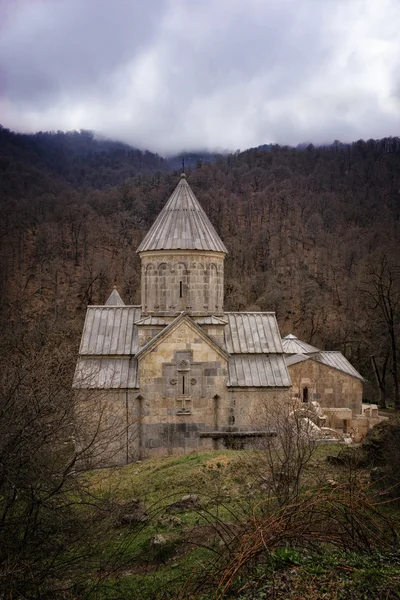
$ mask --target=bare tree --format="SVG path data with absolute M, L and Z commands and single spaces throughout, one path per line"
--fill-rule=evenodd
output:
M 315 449 L 315 439 L 319 428 L 312 422 L 318 418 L 312 409 L 304 409 L 297 400 L 276 399 L 272 402 L 265 402 L 259 412 L 257 428 L 264 433 L 257 443 L 256 463 L 261 466 L 264 471 L 263 478 L 280 505 L 287 505 L 297 499 L 301 490 L 304 468 L 313 456 Z
M 379 399 L 378 403 L 380 408 L 386 409 L 386 379 L 387 367 L 390 353 L 386 352 L 380 369 L 375 356 L 376 355 L 371 355 L 371 361 L 373 369 L 377 383 L 379 391 Z
M 389 344 L 391 373 L 393 380 L 393 395 L 395 408 L 400 409 L 400 386 L 398 368 L 398 342 L 397 337 L 400 320 L 400 266 L 393 261 L 386 252 L 376 263 L 368 265 L 368 274 L 363 286 L 362 290 L 368 299 L 369 307 L 373 312 L 377 311 L 381 318 L 382 325 L 385 329 Z
M 82 510 L 82 504 L 88 503 L 88 496 L 75 467 L 80 457 L 73 444 L 73 429 L 74 407 L 71 385 L 74 359 L 71 350 L 63 336 L 20 335 L 18 331 L 13 333 L 13 337 L 2 336 L 0 353 L 0 597 L 9 599 L 20 598 L 69 597 L 64 583 L 68 580 L 72 597 L 75 587 L 85 581 L 88 573 L 95 563 L 98 544 L 96 540 L 96 527 L 91 519 L 90 512 Z M 86 452 L 95 441 L 94 436 L 80 452 Z M 91 494 L 89 503 L 101 502 Z M 63 592 L 58 588 L 63 580 Z

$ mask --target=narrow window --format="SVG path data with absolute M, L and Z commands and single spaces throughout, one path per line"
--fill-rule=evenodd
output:
M 183 375 L 182 378 L 182 395 L 185 395 L 185 375 Z
M 184 297 L 183 296 L 183 288 L 182 281 L 180 281 L 180 298 Z
M 304 388 L 303 389 L 303 402 L 308 402 L 308 388 L 306 387 Z

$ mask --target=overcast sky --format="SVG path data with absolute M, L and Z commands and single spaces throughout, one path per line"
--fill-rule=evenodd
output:
M 0 124 L 18 131 L 92 129 L 108 137 L 166 154 L 185 149 L 243 149 L 265 143 L 297 144 L 302 142 L 327 143 L 337 139 L 344 141 L 400 135 L 400 0 L 0 0 Z

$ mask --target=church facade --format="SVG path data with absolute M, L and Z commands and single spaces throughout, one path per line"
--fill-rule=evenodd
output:
M 127 306 L 115 288 L 104 306 L 88 306 L 73 385 L 76 391 L 76 446 L 82 451 L 87 466 L 105 466 L 120 465 L 154 455 L 243 446 L 248 441 L 260 435 L 260 406 L 279 401 L 289 401 L 291 383 L 275 313 L 268 312 L 225 312 L 223 304 L 225 247 L 183 175 L 175 190 L 137 250 L 141 261 L 141 306 Z

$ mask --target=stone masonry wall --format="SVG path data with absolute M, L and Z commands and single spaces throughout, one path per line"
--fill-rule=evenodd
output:
M 335 407 L 343 407 L 351 409 L 354 416 L 361 414 L 361 409 L 363 389 L 362 381 L 338 370 L 312 360 L 309 360 L 289 366 L 288 369 L 292 382 L 292 393 L 298 398 L 303 399 L 304 391 L 306 387 L 309 401 L 315 400 L 319 402 L 322 407 L 332 408 Z
M 177 251 L 141 252 L 142 276 L 141 285 L 142 307 L 142 315 L 154 314 L 161 315 L 174 315 L 186 310 L 189 314 L 223 314 L 224 254 L 212 252 L 187 251 L 183 252 Z
M 143 410 L 142 417 L 142 442 L 144 455 L 175 453 L 214 448 L 212 439 L 199 437 L 200 432 L 213 431 L 228 421 L 227 390 L 226 386 L 227 370 L 227 360 L 201 337 L 198 331 L 189 325 L 187 321 L 183 321 L 179 326 L 163 339 L 139 361 L 138 368 Z
M 82 468 L 92 468 L 108 466 L 122 466 L 140 458 L 140 404 L 138 398 L 138 391 L 130 390 L 81 390 L 75 394 L 75 444 L 77 452 L 83 452 L 78 464 Z
M 273 413 L 273 408 L 282 403 L 287 404 L 290 402 L 290 388 L 229 388 L 228 394 L 229 398 L 229 412 L 231 417 L 230 424 L 238 428 L 239 431 L 256 430 L 264 429 L 266 424 L 264 415 Z

